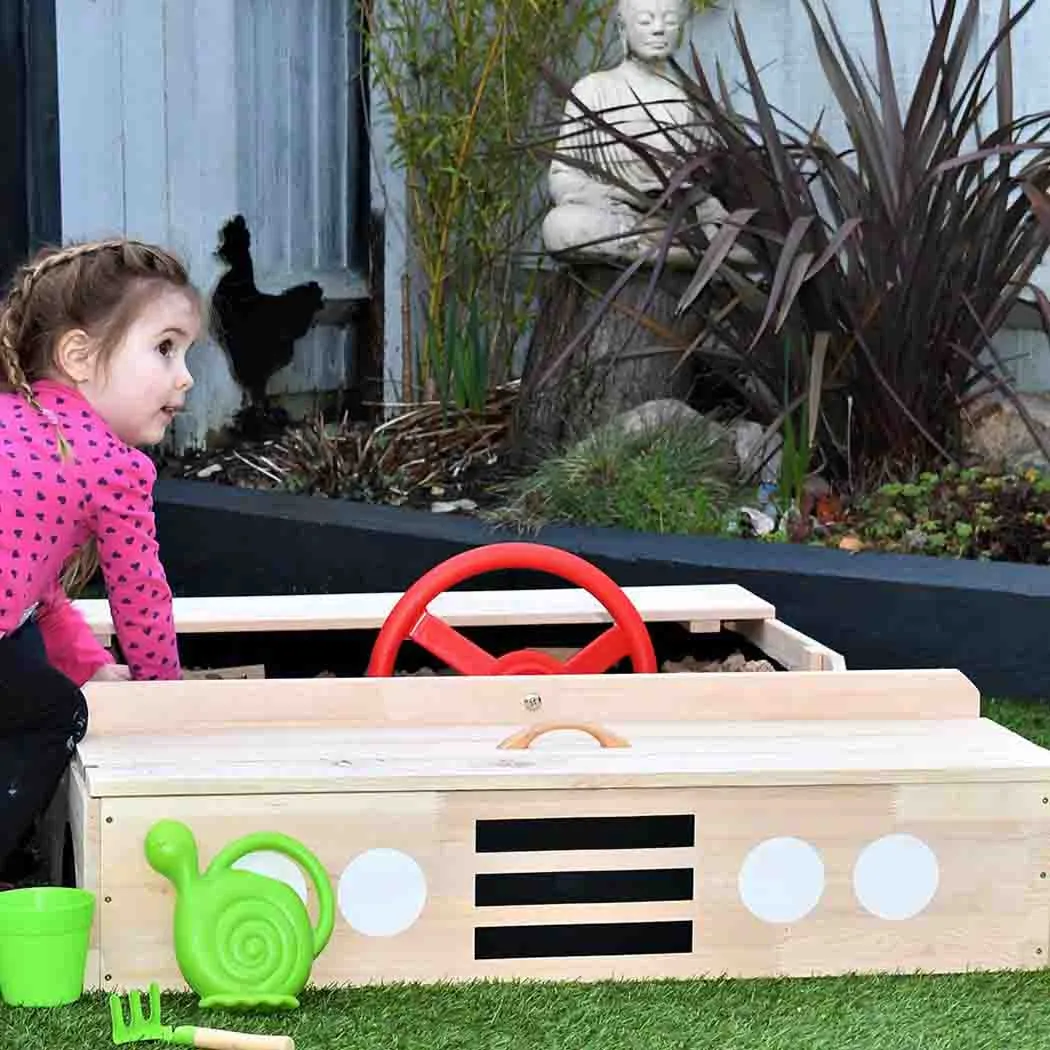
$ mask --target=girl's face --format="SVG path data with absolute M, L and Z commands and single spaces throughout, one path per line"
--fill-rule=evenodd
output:
M 201 322 L 200 311 L 193 299 L 180 289 L 168 288 L 149 300 L 106 361 L 101 361 L 96 353 L 76 383 L 76 387 L 120 439 L 130 446 L 155 445 L 162 440 L 175 414 L 183 408 L 193 380 L 186 364 L 186 354 L 200 334 Z

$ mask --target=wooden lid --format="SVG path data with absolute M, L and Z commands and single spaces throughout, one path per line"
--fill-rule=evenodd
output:
M 979 716 L 979 695 L 959 672 L 937 670 L 744 674 L 560 676 L 525 678 L 336 679 L 112 684 L 90 690 L 92 728 L 79 750 L 90 792 L 96 796 L 267 794 L 375 791 L 455 791 L 568 788 L 628 788 L 1050 780 L 1050 752 Z M 522 751 L 500 749 L 507 737 L 527 726 L 569 721 L 600 726 L 625 739 L 630 746 L 604 748 L 586 732 L 547 732 Z

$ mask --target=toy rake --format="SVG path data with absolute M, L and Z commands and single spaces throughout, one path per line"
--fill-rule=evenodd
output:
M 154 982 L 149 987 L 149 1014 L 144 1016 L 140 991 L 131 990 L 127 993 L 130 1021 L 125 1021 L 121 997 L 115 993 L 109 996 L 113 1043 L 117 1045 L 142 1041 L 157 1041 L 212 1050 L 296 1050 L 292 1037 L 252 1034 L 185 1025 L 174 1027 L 162 1024 L 160 1013 L 160 986 Z

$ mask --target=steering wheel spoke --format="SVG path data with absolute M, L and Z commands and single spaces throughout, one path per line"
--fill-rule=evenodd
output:
M 497 660 L 442 619 L 425 611 L 409 634 L 410 638 L 429 652 L 443 661 L 459 673 L 467 675 L 489 675 L 495 673 Z
M 626 634 L 618 625 L 614 625 L 580 650 L 565 662 L 565 674 L 598 674 L 603 673 L 629 655 L 630 647 Z

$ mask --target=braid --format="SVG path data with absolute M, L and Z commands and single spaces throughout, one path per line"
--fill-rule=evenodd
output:
M 20 277 L 10 291 L 0 318 L 0 359 L 6 380 L 11 389 L 21 394 L 30 406 L 43 414 L 22 364 L 19 352 L 26 320 L 27 306 L 34 283 L 40 274 L 55 264 L 50 261 L 56 256 L 51 256 L 22 268 Z M 66 458 L 69 453 L 68 443 L 57 420 L 51 420 L 56 431 L 59 454 Z
M 24 265 L 9 292 L 0 317 L 0 360 L 6 381 L 10 388 L 21 393 L 31 404 L 35 401 L 30 384 L 22 366 L 18 348 L 22 340 L 22 334 L 26 317 L 26 307 L 33 284 L 43 263 Z
M 79 257 L 121 245 L 121 241 L 99 241 L 79 244 L 45 254 L 36 261 L 23 265 L 15 278 L 0 316 L 0 364 L 3 368 L 6 381 L 10 388 L 22 394 L 31 405 L 38 407 L 29 380 L 22 366 L 19 350 L 22 340 L 28 304 L 35 284 L 44 274 Z

